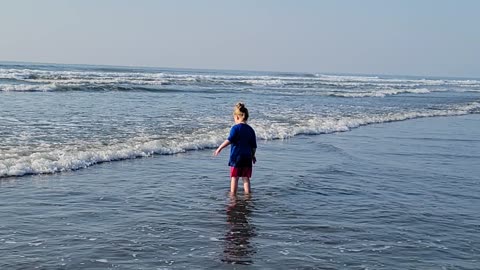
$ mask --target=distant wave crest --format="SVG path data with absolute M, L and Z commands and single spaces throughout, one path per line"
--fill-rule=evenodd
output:
M 293 94 L 297 92 L 320 95 L 327 95 L 350 98 L 373 97 L 381 97 L 406 93 L 421 94 L 449 89 L 453 91 L 480 91 L 480 80 L 407 79 L 382 78 L 375 76 L 354 76 L 297 74 L 291 73 L 254 74 L 249 75 L 241 74 L 223 74 L 211 72 L 185 73 L 169 71 L 156 72 L 114 71 L 114 69 L 107 71 L 80 71 L 0 68 L 0 91 L 50 91 L 87 90 L 91 91 L 118 90 L 143 90 L 150 91 L 170 89 L 194 91 L 194 89 L 259 90 L 282 93 L 287 90 L 286 94 Z
M 420 88 L 422 89 L 390 89 L 374 91 L 354 92 L 331 92 L 327 93 L 327 95 L 339 97 L 353 98 L 358 97 L 383 97 L 391 95 L 395 95 L 407 93 L 420 94 L 425 94 L 433 92 L 432 90 L 429 90 L 425 88 Z

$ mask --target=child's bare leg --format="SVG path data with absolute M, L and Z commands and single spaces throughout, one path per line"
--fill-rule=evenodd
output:
M 234 195 L 235 195 L 237 191 L 238 181 L 239 177 L 232 177 L 231 180 L 231 194 Z
M 251 193 L 250 178 L 246 177 L 242 177 L 244 189 L 244 193 L 247 194 Z

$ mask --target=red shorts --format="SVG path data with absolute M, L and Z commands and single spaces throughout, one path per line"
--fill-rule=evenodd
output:
M 252 172 L 252 167 L 239 167 L 241 168 L 235 167 L 230 167 L 230 176 L 233 177 L 246 177 L 251 178 Z

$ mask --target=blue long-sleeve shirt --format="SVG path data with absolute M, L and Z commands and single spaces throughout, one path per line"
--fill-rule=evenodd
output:
M 256 138 L 255 131 L 249 125 L 244 123 L 240 123 L 235 125 L 231 128 L 230 133 L 228 140 L 231 144 L 230 157 L 228 165 L 234 167 L 252 167 L 253 149 L 257 148 Z

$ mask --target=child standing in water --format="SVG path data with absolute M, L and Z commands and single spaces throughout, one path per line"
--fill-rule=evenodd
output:
M 228 138 L 213 152 L 216 157 L 223 149 L 229 145 L 231 145 L 230 157 L 228 165 L 232 168 L 230 169 L 231 183 L 231 192 L 234 196 L 237 191 L 238 181 L 241 176 L 243 181 L 244 191 L 245 195 L 251 193 L 250 184 L 250 180 L 252 173 L 252 164 L 256 162 L 255 153 L 257 148 L 255 131 L 247 123 L 249 115 L 248 110 L 245 106 L 245 104 L 240 102 L 235 105 L 233 116 L 235 124 L 231 129 Z

